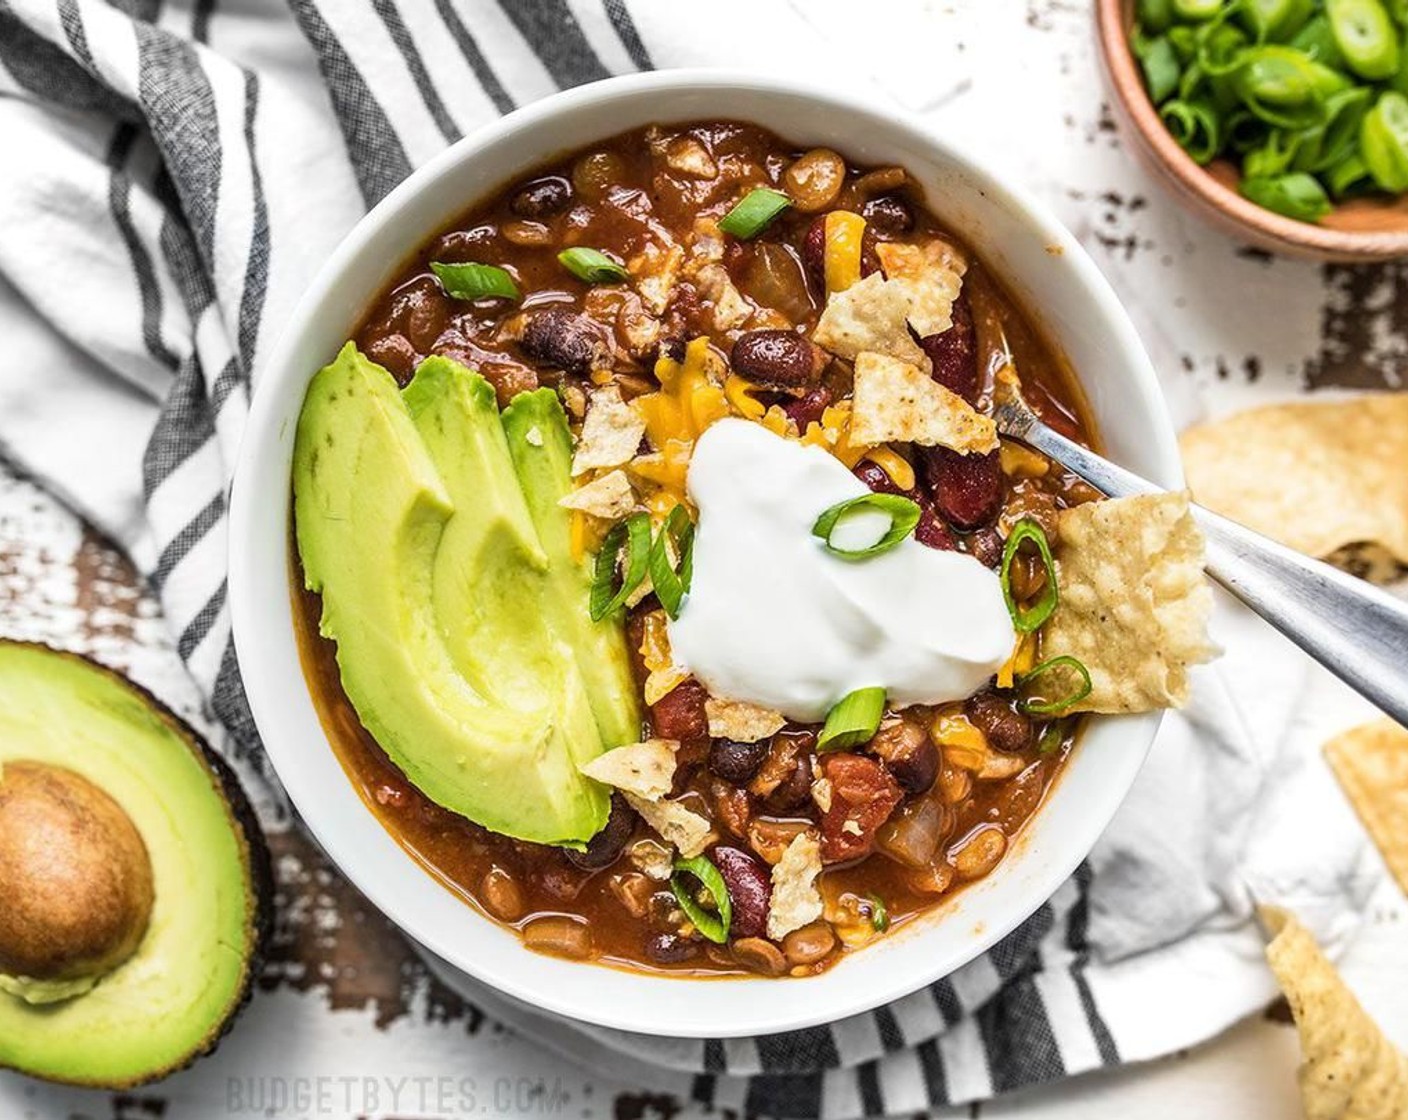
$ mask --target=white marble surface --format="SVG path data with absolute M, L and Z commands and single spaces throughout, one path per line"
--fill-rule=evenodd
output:
M 1094 65 L 1090 5 L 1082 0 L 887 0 L 862 19 L 842 0 L 751 0 L 754 7 L 809 20 L 839 58 L 838 42 L 858 56 L 883 52 L 884 92 L 1041 194 L 1080 237 L 1126 302 L 1153 356 L 1179 423 L 1305 392 L 1399 386 L 1408 355 L 1408 267 L 1348 270 L 1266 258 L 1230 243 L 1176 207 L 1121 147 Z M 597 1120 L 692 1114 L 695 1108 L 614 1084 L 609 1070 L 581 1071 L 483 1023 L 431 982 L 377 917 L 356 904 L 306 849 L 281 851 L 278 868 L 287 899 L 281 957 L 235 1030 L 215 1055 L 158 1086 L 117 1095 L 58 1088 L 0 1074 L 0 1118 L 112 1117 L 116 1120 L 208 1120 L 252 1116 L 422 1118 L 456 1115 L 561 1116 Z M 185 713 L 200 719 L 196 700 L 170 649 L 155 607 L 67 512 L 32 486 L 0 475 L 0 631 L 89 650 L 130 671 Z M 1143 1115 L 1171 1120 L 1289 1120 L 1300 1115 L 1294 1087 L 1295 1040 L 1285 1023 L 1259 1016 L 1189 1054 L 1006 1098 L 956 1115 L 1095 1118 Z M 1354 986 L 1400 1044 L 1408 1045 L 1408 906 L 1386 881 L 1345 964 Z M 1309 696 L 1271 698 L 1298 706 L 1297 732 L 1313 743 L 1367 714 L 1329 678 L 1318 675 Z M 769 63 L 752 43 L 738 48 L 740 64 Z M 725 58 L 705 34 L 698 45 L 702 61 Z M 720 14 L 748 9 L 740 0 L 723 0 Z

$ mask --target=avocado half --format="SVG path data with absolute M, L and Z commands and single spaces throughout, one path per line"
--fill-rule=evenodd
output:
M 269 857 L 256 818 L 232 771 L 201 737 L 147 692 L 88 658 L 39 645 L 0 639 L 0 1066 L 45 1079 L 89 1087 L 126 1088 L 164 1077 L 213 1049 L 248 998 L 270 927 L 273 887 Z

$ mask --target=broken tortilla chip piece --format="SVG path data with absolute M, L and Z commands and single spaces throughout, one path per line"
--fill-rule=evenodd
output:
M 1275 907 L 1261 907 L 1260 916 L 1272 938 L 1266 949 L 1267 960 L 1289 1003 L 1300 1037 L 1305 1060 L 1298 1073 L 1306 1120 L 1408 1120 L 1408 1057 L 1397 1050 L 1369 1017 L 1309 933 L 1294 915 Z
M 770 737 L 785 725 L 785 718 L 779 713 L 751 703 L 719 699 L 711 696 L 705 699 L 705 707 L 710 737 L 728 739 L 744 743 L 751 743 Z
M 873 273 L 831 297 L 821 315 L 813 334 L 813 340 L 823 348 L 840 357 L 853 361 L 863 351 L 885 354 L 916 365 L 927 373 L 933 366 L 910 332 L 907 320 L 911 298 L 904 285 L 888 283 L 880 273 Z
M 574 453 L 571 469 L 572 476 L 576 477 L 590 470 L 617 467 L 631 460 L 635 455 L 646 429 L 645 420 L 631 405 L 625 402 L 616 386 L 608 386 L 591 393 L 581 434 Z
M 1347 797 L 1401 888 L 1408 894 L 1408 731 L 1392 720 L 1385 718 L 1356 727 L 1334 738 L 1323 748 L 1326 758 Z
M 877 243 L 876 252 L 889 283 L 901 285 L 909 302 L 907 319 L 921 339 L 947 331 L 952 326 L 952 306 L 960 292 L 965 262 L 944 242 L 936 240 L 919 246 L 890 242 Z
M 1059 605 L 1042 632 L 1042 659 L 1070 656 L 1081 661 L 1090 673 L 1092 692 L 1066 710 L 1117 713 L 1183 706 L 1189 696 L 1188 668 L 1212 658 L 1218 652 L 1206 634 L 1213 597 L 1203 573 L 1203 538 L 1190 514 L 1187 493 L 1166 493 L 1087 503 L 1062 512 L 1056 562 Z
M 677 801 L 669 800 L 650 800 L 622 790 L 626 800 L 658 835 L 688 859 L 701 854 L 715 838 L 710 822 Z
M 608 520 L 616 520 L 630 512 L 635 507 L 635 494 L 628 478 L 622 470 L 614 469 L 607 474 L 573 491 L 560 499 L 558 504 L 565 508 L 581 511 L 592 516 Z
M 1408 398 L 1408 393 L 1392 392 L 1334 401 L 1302 401 L 1253 409 L 1186 431 L 1180 441 L 1190 489 L 1200 503 L 1307 555 L 1327 559 L 1351 546 L 1374 546 L 1391 554 L 1400 564 L 1408 564 Z
M 766 931 L 769 938 L 779 941 L 787 934 L 808 924 L 822 915 L 823 900 L 815 882 L 822 869 L 819 840 L 810 830 L 795 836 L 771 871 L 772 891 L 769 904 Z
M 872 446 L 895 441 L 944 446 L 964 454 L 989 452 L 1000 447 L 994 421 L 973 409 L 965 400 L 937 382 L 913 364 L 882 354 L 864 351 L 855 358 L 852 418 L 849 436 L 854 443 Z
M 673 740 L 652 739 L 622 746 L 607 751 L 579 767 L 581 773 L 595 780 L 641 798 L 654 801 L 665 797 L 672 789 L 679 743 Z

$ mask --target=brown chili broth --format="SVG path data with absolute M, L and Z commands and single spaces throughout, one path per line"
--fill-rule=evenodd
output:
M 565 271 L 554 258 L 569 243 L 601 248 L 629 261 L 640 249 L 652 221 L 660 222 L 681 242 L 698 215 L 721 216 L 743 191 L 737 181 L 704 185 L 664 173 L 639 129 L 530 171 L 455 222 L 416 253 L 355 332 L 355 341 L 405 384 L 421 357 L 441 353 L 478 368 L 494 384 L 503 405 L 518 391 L 571 379 L 554 372 L 535 378 L 531 364 L 491 337 L 501 321 L 520 310 L 549 306 L 580 310 L 589 287 Z M 557 850 L 497 836 L 432 802 L 406 779 L 362 725 L 341 687 L 334 643 L 319 636 L 320 599 L 302 588 L 301 570 L 294 573 L 296 626 L 304 668 L 319 715 L 342 764 L 370 809 L 398 842 L 449 888 L 481 909 L 480 886 L 489 870 L 500 867 L 517 881 L 526 905 L 515 929 L 542 915 L 563 914 L 589 922 L 597 961 L 648 970 L 701 975 L 737 974 L 740 968 L 714 949 L 682 964 L 664 965 L 644 958 L 643 943 L 654 929 L 628 913 L 608 887 L 611 874 L 631 868 L 624 855 L 611 867 L 590 873 L 577 869 Z M 1071 373 L 998 281 L 964 245 L 970 264 L 964 282 L 977 328 L 984 403 L 989 397 L 992 375 L 1010 353 L 1022 378 L 1024 394 L 1045 420 L 1085 444 L 1094 441 L 1082 395 Z M 549 224 L 553 239 L 543 247 L 521 247 L 484 232 L 521 220 L 508 209 L 516 185 L 552 173 L 571 179 L 574 162 L 589 152 L 608 152 L 619 161 L 619 188 L 584 210 L 581 201 Z M 1052 755 L 1029 754 L 1040 797 L 1013 795 L 1014 779 L 973 783 L 973 794 L 955 810 L 957 823 L 940 849 L 941 856 L 977 827 L 995 825 L 1014 838 L 1058 775 L 1076 736 L 1072 731 Z M 892 929 L 956 895 L 962 883 L 937 896 L 914 889 L 908 870 L 878 852 L 849 866 L 829 867 L 822 875 L 828 894 L 842 890 L 884 898 Z M 798 150 L 755 126 L 729 123 L 668 127 L 672 136 L 687 131 L 707 142 L 721 168 L 755 163 L 748 185 L 774 185 Z M 476 260 L 512 267 L 526 298 L 518 308 L 448 301 L 429 271 L 430 260 Z M 750 295 L 748 266 L 761 243 L 784 244 L 793 258 L 812 215 L 788 211 L 752 244 L 730 240 L 725 263 L 740 290 Z M 714 329 L 706 302 L 666 322 L 689 338 L 705 334 L 727 354 L 732 338 Z M 904 240 L 938 236 L 963 246 L 963 239 L 937 223 L 912 182 L 899 192 L 916 212 L 916 227 Z M 1040 484 L 1063 505 L 1089 498 L 1074 478 L 1055 468 Z M 708 768 L 701 766 L 684 784 L 696 809 L 708 801 Z M 833 208 L 860 208 L 850 184 L 867 169 L 851 167 L 847 188 Z M 411 343 L 414 354 L 403 361 L 385 343 L 394 334 Z M 813 299 L 803 315 L 788 316 L 810 331 L 820 310 Z M 407 309 L 408 291 L 437 295 L 443 323 L 423 295 Z M 648 388 L 649 358 L 645 356 L 626 384 L 635 372 Z M 722 842 L 749 845 L 724 833 Z M 1009 482 L 1005 505 L 1017 497 Z M 638 824 L 637 837 L 653 835 Z M 561 238 L 569 222 L 575 235 Z

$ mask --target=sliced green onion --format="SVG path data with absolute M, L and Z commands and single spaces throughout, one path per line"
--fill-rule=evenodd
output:
M 817 751 L 823 752 L 843 750 L 869 742 L 877 732 L 885 708 L 885 688 L 871 687 L 857 690 L 849 694 L 831 708 L 817 742 Z
M 812 535 L 821 539 L 829 553 L 848 560 L 862 560 L 881 554 L 893 548 L 913 532 L 920 518 L 921 510 L 916 502 L 901 495 L 870 493 L 835 504 L 822 513 L 813 525 Z M 838 525 L 851 516 L 866 510 L 873 510 L 889 517 L 891 522 L 888 530 L 872 544 L 858 549 L 844 549 L 833 543 L 832 536 Z
M 520 292 L 511 275 L 504 269 L 497 266 L 473 262 L 459 263 L 431 262 L 430 267 L 439 280 L 444 291 L 452 297 L 471 301 L 490 298 L 520 299 Z
M 1348 67 L 1361 77 L 1373 81 L 1388 78 L 1398 70 L 1400 57 L 1399 32 L 1380 0 L 1326 0 L 1326 11 L 1337 46 Z
M 629 273 L 620 263 L 597 249 L 586 247 L 574 247 L 561 251 L 558 255 L 558 260 L 567 270 L 580 279 L 588 283 L 618 283 L 629 279 Z
M 1241 0 L 1240 12 L 1258 41 L 1283 42 L 1298 32 L 1314 13 L 1317 6 L 1315 0 Z
M 1197 101 L 1171 100 L 1160 109 L 1160 116 L 1172 136 L 1197 164 L 1205 165 L 1215 157 L 1221 148 L 1221 128 L 1216 111 L 1209 105 Z
M 718 222 L 720 230 L 735 237 L 746 240 L 757 236 L 784 210 L 792 205 L 791 200 L 780 192 L 765 188 L 754 188 Z
M 706 856 L 676 859 L 670 882 L 671 889 L 678 903 L 690 921 L 706 939 L 717 944 L 727 943 L 732 917 L 732 903 L 725 881 L 715 865 Z M 718 913 L 707 910 L 700 904 L 684 879 L 687 874 L 706 889 L 712 897 Z
M 1199 33 L 1197 60 L 1200 65 L 1210 76 L 1227 76 L 1239 69 L 1246 60 L 1249 43 L 1247 36 L 1238 26 L 1220 21 Z
M 646 574 L 651 542 L 650 520 L 646 513 L 635 513 L 616 523 L 606 535 L 596 556 L 593 580 L 589 601 L 589 613 L 593 621 L 598 621 L 615 613 L 622 608 L 630 595 L 642 582 Z M 625 562 L 621 564 L 619 557 L 624 548 L 626 552 Z M 617 589 L 618 565 L 623 569 Z
M 1359 141 L 1362 121 L 1374 92 L 1367 87 L 1357 86 L 1332 95 L 1326 99 L 1326 119 L 1323 124 L 1302 134 L 1298 139 L 1291 170 L 1319 172 L 1339 162 L 1353 152 Z
M 1179 88 L 1181 66 L 1176 53 L 1166 38 L 1160 37 L 1148 42 L 1137 54 L 1151 100 L 1158 106 Z
M 1323 13 L 1314 16 L 1289 41 L 1289 46 L 1304 53 L 1313 60 L 1323 65 L 1336 69 L 1344 68 L 1345 62 L 1337 44 L 1328 18 Z
M 1235 76 L 1235 90 L 1248 109 L 1270 124 L 1288 129 L 1301 129 L 1318 125 L 1324 119 L 1324 98 L 1330 93 L 1349 86 L 1348 80 L 1315 62 L 1300 52 L 1284 46 L 1266 45 L 1247 50 L 1244 63 Z
M 1018 708 L 1026 714 L 1048 715 L 1062 713 L 1090 694 L 1093 686 L 1090 674 L 1085 665 L 1076 658 L 1068 655 L 1061 655 L 1041 663 L 1020 678 L 1018 683 L 1025 688 L 1043 676 L 1058 670 L 1068 671 L 1076 675 L 1078 683 L 1068 694 L 1053 700 L 1036 700 L 1025 696 L 1018 701 Z
M 1231 150 L 1240 154 L 1245 154 L 1266 142 L 1269 134 L 1267 126 L 1253 114 L 1244 109 L 1239 109 L 1228 115 L 1223 123 L 1224 135 Z
M 1396 193 L 1408 190 L 1408 98 L 1394 90 L 1381 95 L 1376 105 L 1366 113 L 1361 125 L 1359 153 L 1375 182 L 1384 190 Z
M 1270 132 L 1261 146 L 1246 153 L 1243 160 L 1242 172 L 1245 179 L 1270 179 L 1281 175 L 1288 170 L 1296 154 L 1299 142 L 1298 135 L 1276 128 Z
M 1061 720 L 1056 720 L 1047 724 L 1043 729 L 1038 739 L 1037 750 L 1038 755 L 1048 756 L 1058 753 L 1064 743 L 1066 732 L 1065 722 Z
M 677 504 L 667 517 L 650 550 L 648 568 L 654 591 L 671 619 L 677 618 L 692 579 L 692 553 L 694 526 L 685 507 Z
M 1303 172 L 1293 172 L 1275 177 L 1243 179 L 1239 186 L 1241 193 L 1250 200 L 1271 211 L 1305 222 L 1315 222 L 1330 212 L 1332 206 L 1322 186 L 1313 176 Z
M 1174 12 L 1171 0 L 1137 0 L 1136 15 L 1138 25 L 1156 34 L 1163 33 L 1174 21 Z
M 1187 65 L 1195 59 L 1199 49 L 1199 40 L 1196 28 L 1186 25 L 1180 25 L 1170 28 L 1165 36 L 1177 55 L 1181 63 Z
M 1339 199 L 1373 186 L 1372 178 L 1367 167 L 1356 151 L 1350 154 L 1338 163 L 1323 172 L 1324 179 L 1331 193 Z
M 890 928 L 890 918 L 887 906 L 883 899 L 877 894 L 872 893 L 867 895 L 867 900 L 870 905 L 870 914 L 872 927 L 876 932 L 883 933 Z
M 1227 0 L 1172 0 L 1172 7 L 1177 16 L 1184 20 L 1191 21 L 1201 21 L 1210 19 L 1219 14 Z
M 1023 518 L 1014 526 L 1005 543 L 999 574 L 1003 595 L 1015 628 L 1022 633 L 1032 633 L 1048 620 L 1057 607 L 1059 600 L 1055 563 L 1046 534 L 1039 523 L 1030 518 Z M 1041 595 L 1036 603 L 1024 610 L 1016 603 L 1011 587 L 1011 568 L 1023 543 L 1029 540 L 1035 544 L 1046 572 L 1046 582 Z

